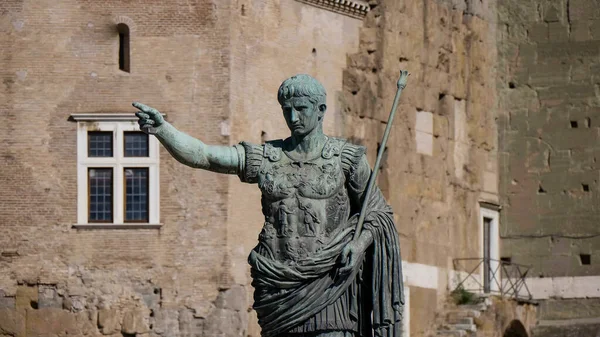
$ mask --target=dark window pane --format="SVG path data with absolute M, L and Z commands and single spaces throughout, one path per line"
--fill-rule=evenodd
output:
M 113 173 L 112 168 L 90 168 L 88 171 L 89 195 L 89 222 L 112 222 L 113 219 L 112 214 L 112 177 Z
M 127 168 L 124 170 L 125 176 L 126 193 L 125 198 L 125 221 L 130 222 L 148 222 L 148 200 L 149 196 L 148 189 L 148 168 Z
M 105 132 L 96 131 L 92 132 L 88 132 L 88 157 L 113 157 L 113 151 L 112 132 Z
M 149 143 L 148 135 L 142 132 L 125 132 L 124 135 L 125 157 L 149 157 L 149 152 L 148 141 Z

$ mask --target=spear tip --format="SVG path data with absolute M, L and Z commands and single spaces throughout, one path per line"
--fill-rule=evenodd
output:
M 397 83 L 398 88 L 404 89 L 406 86 L 407 80 L 410 75 L 410 73 L 406 70 L 401 70 L 400 73 L 400 77 Z

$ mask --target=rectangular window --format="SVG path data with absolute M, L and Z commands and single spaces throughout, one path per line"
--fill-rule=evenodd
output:
M 88 168 L 89 206 L 89 222 L 112 222 L 113 218 L 113 192 L 113 172 L 112 168 Z
M 160 228 L 159 196 L 160 190 L 159 175 L 159 143 L 156 137 L 151 137 L 140 131 L 135 114 L 111 114 L 105 113 L 87 114 L 71 114 L 72 119 L 78 123 L 77 132 L 77 221 L 74 227 L 83 229 L 100 228 Z
M 88 132 L 88 157 L 113 157 L 113 145 L 112 138 L 113 132 L 93 131 Z
M 149 157 L 148 134 L 141 132 L 124 132 L 124 157 Z
M 148 203 L 149 199 L 148 188 L 148 168 L 125 168 L 125 222 L 148 222 Z

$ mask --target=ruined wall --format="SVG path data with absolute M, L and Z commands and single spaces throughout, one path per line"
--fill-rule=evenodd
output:
M 600 298 L 590 298 L 588 299 L 551 299 L 540 302 L 538 313 L 538 325 L 534 328 L 532 336 L 553 337 L 568 337 L 591 336 L 597 336 L 600 331 Z
M 220 329 L 239 334 L 245 331 L 246 303 L 230 300 L 230 296 L 245 299 L 244 290 L 231 286 L 226 256 L 227 178 L 183 167 L 161 149 L 161 230 L 76 230 L 77 190 L 76 123 L 68 121 L 69 114 L 87 112 L 134 112 L 130 102 L 138 99 L 168 114 L 167 119 L 181 129 L 210 143 L 227 144 L 229 139 L 215 126 L 228 117 L 229 73 L 229 5 L 229 1 L 151 1 L 137 2 L 68 0 L 64 1 L 11 0 L 0 2 L 0 230 L 0 335 L 16 336 L 81 335 L 155 336 L 196 335 L 216 336 Z M 115 24 L 127 23 L 131 31 L 131 73 L 120 72 L 118 62 L 119 39 Z
M 599 129 L 597 121 L 600 104 L 598 93 L 600 69 L 600 2 L 591 0 L 546 1 L 503 1 L 498 7 L 498 50 L 499 134 L 501 182 L 500 187 L 503 209 L 501 222 L 502 254 L 514 262 L 533 266 L 528 282 L 536 297 L 540 298 L 539 325 L 534 331 L 533 336 L 592 336 L 598 331 L 599 313 L 597 309 L 598 289 L 600 270 L 600 243 L 598 199 L 599 195 L 598 174 Z
M 499 59 L 498 86 L 501 99 L 500 131 L 501 185 L 502 203 L 505 207 L 502 220 L 503 254 L 512 257 L 513 262 L 528 264 L 534 267 L 536 277 L 600 275 L 599 199 L 598 168 L 599 134 L 597 118 L 600 106 L 598 95 L 598 84 L 600 73 L 600 21 L 599 2 L 590 0 L 559 1 L 505 1 L 499 8 Z M 591 265 L 582 265 L 580 254 L 591 256 Z
M 496 101 L 495 86 L 496 48 L 495 6 L 493 2 L 467 1 L 422 1 L 372 0 L 370 11 L 360 31 L 359 52 L 348 56 L 348 66 L 344 73 L 344 107 L 346 135 L 368 147 L 370 163 L 374 163 L 379 140 L 382 136 L 395 93 L 400 69 L 408 69 L 412 74 L 404 91 L 388 144 L 387 154 L 379 179 L 379 185 L 394 210 L 399 232 L 403 258 L 409 264 L 426 265 L 407 272 L 410 300 L 409 311 L 411 336 L 422 336 L 430 329 L 437 309 L 445 299 L 448 274 L 453 258 L 480 257 L 479 200 L 497 201 L 497 136 L 495 118 Z M 425 286 L 432 269 L 438 284 Z
M 476 337 L 523 337 L 532 336 L 532 331 L 537 323 L 537 315 L 538 309 L 536 305 L 529 303 L 520 303 L 514 300 L 493 297 L 489 299 L 492 303 L 479 317 L 475 318 L 475 323 L 477 327 Z

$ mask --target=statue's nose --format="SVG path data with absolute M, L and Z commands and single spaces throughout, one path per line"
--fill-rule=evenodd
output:
M 290 121 L 293 123 L 298 121 L 298 115 L 296 111 L 297 110 L 292 109 L 291 113 L 290 114 Z

